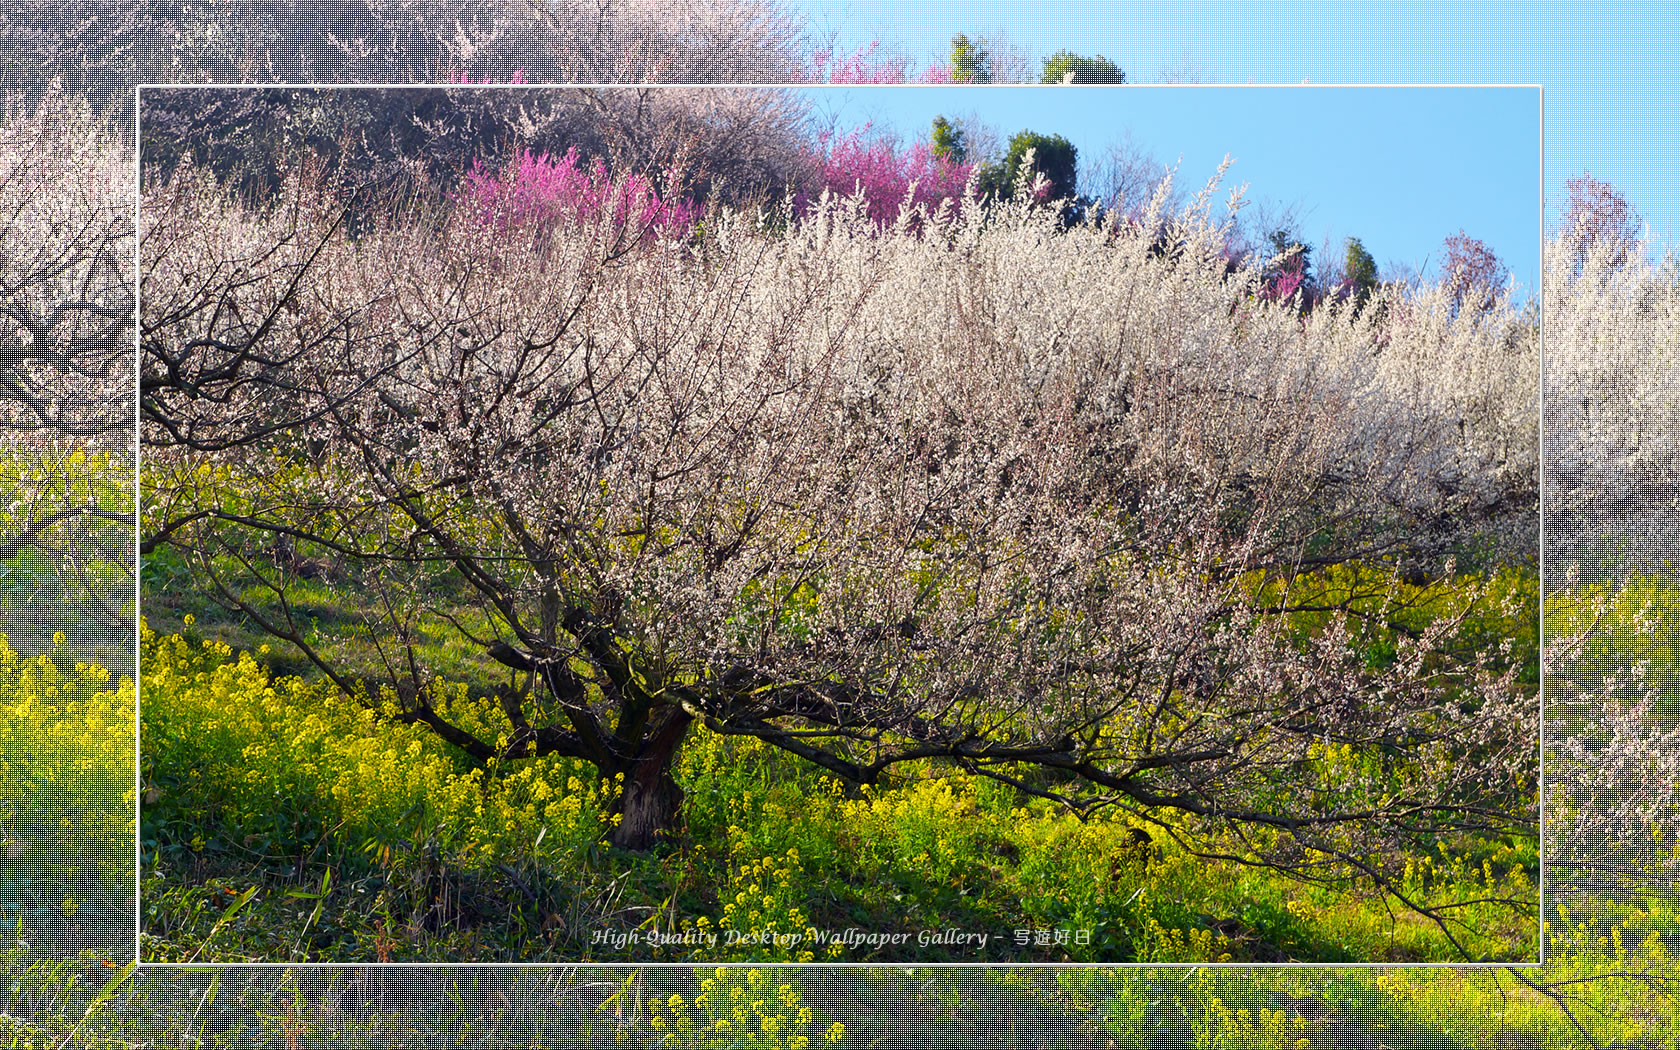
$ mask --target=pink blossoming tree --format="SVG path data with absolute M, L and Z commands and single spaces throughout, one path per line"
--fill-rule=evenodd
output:
M 574 146 L 558 158 L 521 151 L 499 171 L 491 171 L 478 164 L 468 172 L 457 195 L 457 206 L 502 231 L 561 222 L 579 223 L 607 213 L 617 226 L 636 226 L 644 236 L 687 232 L 699 215 L 698 206 L 670 189 L 663 197 L 646 178 L 631 173 L 615 181 L 602 158 L 583 165 Z M 666 172 L 666 185 L 673 188 L 678 182 L 677 171 Z
M 868 216 L 882 226 L 892 223 L 904 207 L 934 210 L 947 200 L 955 204 L 963 199 L 974 165 L 936 155 L 928 142 L 917 142 L 902 151 L 892 139 L 868 136 L 869 125 L 842 136 L 826 136 L 821 142 L 819 183 L 821 191 L 846 199 L 860 193 L 867 204 Z M 811 203 L 809 194 L 799 201 L 801 208 Z

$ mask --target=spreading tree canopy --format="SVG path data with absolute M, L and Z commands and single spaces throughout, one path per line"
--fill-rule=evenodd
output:
M 1253 269 L 1229 275 L 1204 194 L 1172 227 L 1181 251 L 1164 258 L 1143 230 L 1111 222 L 1068 230 L 1031 202 L 960 208 L 882 230 L 855 202 L 833 198 L 778 233 L 718 210 L 689 232 L 655 228 L 626 180 L 592 213 L 402 212 L 352 238 L 328 183 L 300 174 L 273 203 L 238 205 L 205 173 L 184 169 L 144 193 L 142 239 L 146 545 L 175 547 L 206 591 L 299 651 L 338 686 L 401 721 L 427 725 L 476 763 L 568 754 L 621 781 L 615 842 L 644 849 L 681 825 L 674 759 L 695 729 L 759 738 L 856 786 L 942 764 L 1086 811 L 1179 812 L 1254 861 L 1321 875 L 1327 859 L 1380 879 L 1370 851 L 1461 829 L 1531 826 L 1535 704 L 1508 649 L 1477 642 L 1486 613 L 1451 559 L 1531 544 L 1535 466 L 1531 390 L 1476 351 L 1484 329 L 1456 326 L 1428 308 L 1386 331 L 1336 310 L 1301 317 L 1265 299 Z M 361 625 L 341 634 L 316 630 L 300 600 L 323 580 L 357 600 Z M 1417 381 L 1445 354 L 1459 362 L 1459 384 Z
M 976 178 L 976 189 L 983 197 L 996 201 L 1010 200 L 1026 189 L 1032 192 L 1036 201 L 1072 201 L 1075 196 L 1077 180 L 1077 150 L 1065 137 L 1023 130 L 1011 138 L 1003 157 L 981 166 Z
M 1124 73 L 1119 67 L 1102 55 L 1088 56 L 1080 55 L 1063 49 L 1042 60 L 1041 84 L 1120 84 L 1124 82 Z

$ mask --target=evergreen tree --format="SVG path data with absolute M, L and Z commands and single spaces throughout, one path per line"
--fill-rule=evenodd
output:
M 1043 174 L 1049 182 L 1047 200 L 1074 198 L 1077 172 L 1077 150 L 1065 137 L 1024 130 L 1012 137 L 1003 160 L 985 165 L 978 178 L 981 194 L 997 201 L 1013 198 L 1023 162 L 1029 150 L 1033 152 L 1033 174 Z
M 964 133 L 960 125 L 954 124 L 941 114 L 933 119 L 930 137 L 931 151 L 935 157 L 955 164 L 962 164 L 967 162 L 967 146 Z
M 954 81 L 966 83 L 989 83 L 993 79 L 989 52 L 978 39 L 972 40 L 960 31 L 951 38 L 950 58 L 951 74 Z
M 1354 300 L 1356 311 L 1363 306 L 1378 283 L 1378 267 L 1373 257 L 1357 237 L 1347 237 L 1345 244 L 1344 275 L 1342 287 L 1350 291 Z
M 1124 72 L 1119 67 L 1102 55 L 1084 56 L 1065 50 L 1058 50 L 1055 54 L 1042 60 L 1043 68 L 1041 84 L 1120 84 L 1124 82 Z

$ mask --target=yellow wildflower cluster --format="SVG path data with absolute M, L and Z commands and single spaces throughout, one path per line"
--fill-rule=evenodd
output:
M 723 909 L 720 923 L 719 955 L 734 958 L 806 962 L 814 961 L 812 927 L 800 904 L 802 897 L 802 866 L 798 850 L 790 847 L 784 855 L 745 860 L 731 867 L 729 880 L 722 896 Z
M 65 726 L 100 731 L 120 727 L 132 735 L 133 715 L 132 683 L 123 678 L 113 692 L 108 687 L 110 673 L 107 669 L 78 662 L 68 672 L 47 655 L 25 658 L 11 649 L 5 635 L 0 634 L 0 704 L 5 704 L 4 732 L 24 731 L 29 726 Z M 66 641 L 62 632 L 54 635 L 55 650 L 62 650 Z
M 1299 1013 L 1262 1006 L 1254 1009 L 1244 1006 L 1233 1007 L 1218 994 L 1219 987 L 1204 973 L 1197 973 L 1193 983 L 1194 1002 L 1185 1003 L 1196 1045 L 1241 1048 L 1303 1048 L 1315 1045 L 1306 1035 L 1310 1022 Z
M 0 775 L 10 788 L 11 821 L 0 832 L 0 857 L 18 882 L 13 891 L 33 894 L 36 881 L 43 892 L 61 893 L 69 881 L 113 902 L 132 893 L 130 868 L 134 839 L 134 696 L 132 680 L 123 677 L 112 689 L 108 670 L 78 662 L 68 671 L 50 656 L 22 657 L 0 636 Z M 67 918 L 80 908 L 75 898 L 66 898 L 60 908 Z M 55 637 L 55 655 L 62 661 L 63 635 Z M 97 891 L 87 885 L 90 877 L 104 880 Z
M 391 722 L 386 716 L 395 698 L 385 697 L 386 711 L 345 696 L 328 684 L 293 678 L 274 679 L 248 652 L 235 657 L 227 644 L 207 640 L 196 646 L 180 635 L 161 637 L 146 633 L 142 663 L 143 717 L 142 748 L 155 771 L 194 771 L 227 820 L 255 827 L 273 818 L 276 798 L 304 804 L 340 828 L 346 846 L 361 847 L 389 861 L 396 839 L 430 835 L 470 867 L 530 855 L 539 845 L 546 856 L 577 849 L 603 835 L 602 792 L 589 766 L 552 756 L 474 770 L 424 727 Z M 436 703 L 447 693 L 464 705 L 464 690 L 435 682 Z
M 977 846 L 976 838 L 991 829 L 991 822 L 982 818 L 980 804 L 967 783 L 957 790 L 947 778 L 919 780 L 901 789 L 880 791 L 868 787 L 861 799 L 837 801 L 837 820 L 856 830 L 861 839 L 875 842 L 892 851 L 892 862 L 939 881 L 953 881 L 972 874 L 976 858 L 987 851 Z
M 785 983 L 772 987 L 764 970 L 719 967 L 701 981 L 701 991 L 690 1004 L 678 993 L 651 1003 L 650 1026 L 665 1039 L 660 1045 L 706 1048 L 750 1048 L 754 1050 L 809 1050 L 815 1044 L 836 1046 L 844 1037 L 844 1025 L 836 1021 L 818 1037 L 811 1034 L 815 1018 L 793 985 Z

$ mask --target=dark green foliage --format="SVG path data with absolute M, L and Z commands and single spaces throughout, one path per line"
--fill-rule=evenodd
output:
M 1350 290 L 1357 308 L 1365 303 L 1378 283 L 1378 268 L 1374 259 L 1358 238 L 1348 237 L 1345 244 L 1344 286 Z
M 989 83 L 992 79 L 990 55 L 979 39 L 972 40 L 965 34 L 960 32 L 951 37 L 950 60 L 952 80 L 963 83 Z
M 1041 80 L 1042 84 L 1123 84 L 1125 79 L 1124 71 L 1103 55 L 1088 56 L 1080 55 L 1063 49 L 1042 60 L 1043 71 Z
M 1293 268 L 1293 258 L 1299 256 L 1303 270 L 1310 278 L 1312 248 L 1297 238 L 1293 230 L 1279 229 L 1271 232 L 1267 239 L 1273 254 L 1285 256 L 1285 262 L 1289 264 L 1286 268 Z
M 1062 135 L 1047 135 L 1023 129 L 1010 140 L 1007 152 L 1002 160 L 985 165 L 978 176 L 980 192 L 992 200 L 1013 199 L 1023 163 L 1029 150 L 1033 151 L 1033 173 L 1045 175 L 1050 184 L 1048 199 L 1055 200 L 1072 198 L 1075 193 L 1077 166 L 1077 152 L 1075 147 Z
M 941 114 L 933 119 L 930 137 L 931 150 L 935 157 L 956 164 L 966 163 L 967 158 L 967 147 L 964 133 L 960 125 L 954 124 Z

